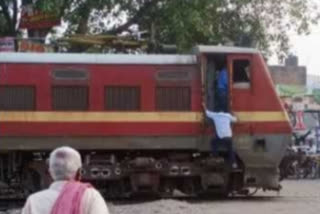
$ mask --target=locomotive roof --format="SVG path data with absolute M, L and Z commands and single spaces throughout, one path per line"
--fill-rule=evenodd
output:
M 190 55 L 156 54 L 131 55 L 129 54 L 94 54 L 72 53 L 12 53 L 6 52 L 0 53 L 0 63 L 54 63 L 69 64 L 73 63 L 77 64 L 81 63 L 82 64 L 196 64 L 197 62 L 196 54 L 201 53 L 258 53 L 257 49 L 236 47 L 216 46 L 196 46 L 193 50 L 194 54 Z
M 85 64 L 196 64 L 197 60 L 195 55 L 140 55 L 118 54 L 90 54 L 68 53 L 0 53 L 0 62 L 7 63 L 56 63 L 67 64 L 71 63 L 80 64 L 78 63 Z
M 198 46 L 197 46 L 192 50 L 196 53 L 258 53 L 260 52 L 256 49 L 252 48 L 241 47 L 225 46 L 214 46 L 200 45 Z

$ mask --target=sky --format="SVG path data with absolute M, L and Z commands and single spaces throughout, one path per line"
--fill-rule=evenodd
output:
M 318 24 L 318 25 L 312 27 L 311 29 L 311 33 L 308 35 L 303 36 L 295 35 L 294 34 L 290 36 L 291 50 L 292 53 L 298 56 L 299 61 L 299 65 L 303 65 L 307 67 L 307 73 L 310 74 L 315 75 L 319 75 L 320 77 L 320 20 Z M 313 2 L 317 4 L 318 10 L 320 7 L 320 1 L 318 0 L 313 0 Z
M 312 27 L 311 32 L 309 35 L 301 35 L 293 34 L 289 35 L 290 41 L 290 48 L 291 46 L 289 53 L 291 53 L 297 56 L 298 56 L 298 61 L 299 65 L 308 67 L 307 68 L 307 73 L 311 75 L 316 75 L 320 76 L 320 21 L 319 24 L 315 26 Z M 279 63 L 275 54 L 270 58 L 270 65 L 275 65 Z
M 320 25 L 313 28 L 311 34 L 305 36 L 301 36 L 295 35 L 290 36 L 291 44 L 292 47 L 291 52 L 296 55 L 298 56 L 299 61 L 299 65 L 302 65 L 307 66 L 307 73 L 310 74 L 316 75 L 320 75 Z

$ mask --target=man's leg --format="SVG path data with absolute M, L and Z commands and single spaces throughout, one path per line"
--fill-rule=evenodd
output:
M 212 138 L 211 142 L 211 146 L 212 154 L 214 157 L 218 157 L 218 150 L 217 146 L 218 148 L 219 138 L 217 137 L 213 137 L 215 138 Z
M 232 138 L 225 138 L 224 141 L 226 142 L 224 142 L 227 148 L 228 152 L 228 160 L 231 166 L 235 165 L 236 163 L 236 159 L 235 154 L 233 150 L 232 142 Z

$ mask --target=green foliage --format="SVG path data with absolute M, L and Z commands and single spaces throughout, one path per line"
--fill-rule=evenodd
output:
M 67 34 L 78 33 L 91 33 L 95 34 L 108 33 L 122 33 L 125 31 L 130 34 L 129 28 L 135 24 L 140 31 L 148 31 L 151 38 L 155 43 L 176 44 L 181 53 L 187 50 L 196 44 L 216 44 L 232 42 L 236 45 L 243 46 L 252 46 L 258 48 L 263 51 L 266 55 L 270 54 L 271 47 L 275 46 L 279 59 L 284 58 L 289 49 L 289 33 L 307 34 L 310 30 L 310 25 L 316 23 L 319 16 L 316 6 L 309 0 L 202 0 L 91 0 L 89 1 L 76 1 L 68 11 L 64 17 L 70 24 Z M 85 23 L 87 28 L 80 28 Z M 82 24 L 79 20 L 83 20 Z M 128 24 L 124 20 L 127 20 Z
M 36 5 L 39 9 L 50 12 L 57 12 L 68 25 L 65 35 L 80 34 L 132 34 L 133 27 L 143 32 L 148 31 L 149 39 L 158 44 L 176 44 L 180 53 L 197 44 L 211 44 L 216 45 L 222 43 L 232 42 L 236 45 L 256 47 L 263 51 L 267 57 L 273 47 L 280 58 L 284 58 L 289 49 L 289 35 L 294 33 L 301 34 L 309 34 L 311 25 L 316 23 L 319 18 L 319 13 L 314 0 L 38 0 Z M 1 27 L 10 24 L 2 18 L 4 14 L 0 12 L 0 33 L 7 30 Z M 18 0 L 0 0 L 12 8 L 12 2 L 18 2 Z
M 276 88 L 277 92 L 279 95 L 280 96 L 292 97 L 295 96 L 301 96 L 310 95 L 310 92 L 308 95 L 308 90 L 305 86 L 293 85 L 277 85 Z
M 10 30 L 9 31 L 8 26 L 6 20 L 3 15 L 4 14 L 0 14 L 0 36 L 7 36 L 9 34 Z
M 263 51 L 266 55 L 270 54 L 271 47 L 276 46 L 276 51 L 280 59 L 284 58 L 289 49 L 289 35 L 293 33 L 304 34 L 309 33 L 311 24 L 316 23 L 319 17 L 319 13 L 314 3 L 310 0 L 228 0 L 224 1 L 216 0 L 176 0 L 174 1 L 163 1 L 164 3 L 154 11 L 150 15 L 149 19 L 145 19 L 144 26 L 147 30 L 151 23 L 155 23 L 157 34 L 157 39 L 161 42 L 177 44 L 181 50 L 185 50 L 198 43 L 209 44 L 214 44 L 225 43 L 230 41 L 239 46 L 252 46 L 258 48 Z
M 247 16 L 242 17 L 237 7 L 233 8 L 229 8 L 229 4 L 224 1 L 216 1 L 208 0 L 196 1 L 177 0 L 173 1 L 169 1 L 151 15 L 147 21 L 146 19 L 146 25 L 150 25 L 150 22 L 155 24 L 157 33 L 157 38 L 160 42 L 177 44 L 180 50 L 185 50 L 189 49 L 196 44 L 215 44 L 231 42 L 237 45 L 246 46 L 252 46 L 254 39 L 258 40 L 258 38 L 263 32 L 261 27 L 260 20 Z M 262 41 L 264 38 L 260 38 Z
M 18 33 L 17 28 L 17 24 L 19 8 L 18 9 L 19 0 L 0 0 L 0 36 L 16 36 Z

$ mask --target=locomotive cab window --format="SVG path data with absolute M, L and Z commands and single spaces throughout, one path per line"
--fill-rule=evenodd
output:
M 109 87 L 105 87 L 105 110 L 122 111 L 136 111 L 140 110 L 140 87 L 122 86 L 107 86 Z
M 87 86 L 54 86 L 52 89 L 52 106 L 53 110 L 60 110 L 73 111 L 71 110 L 79 111 L 88 110 L 89 105 L 88 102 L 88 91 L 89 91 Z
M 31 86 L 0 86 L 0 110 L 24 111 L 26 110 L 30 111 L 31 110 L 35 110 L 35 88 Z
M 250 61 L 245 59 L 240 59 L 242 60 L 234 60 L 233 63 L 233 87 L 236 88 L 249 88 L 250 86 L 250 76 L 251 78 L 250 71 Z

